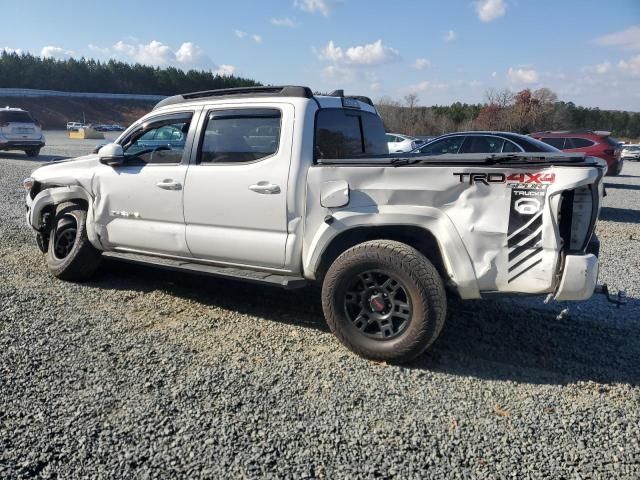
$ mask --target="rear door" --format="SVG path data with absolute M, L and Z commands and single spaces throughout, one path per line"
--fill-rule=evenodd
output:
M 222 263 L 272 268 L 281 268 L 284 264 L 285 250 L 288 233 L 287 210 L 287 184 L 291 159 L 294 113 L 294 106 L 286 103 L 265 103 L 254 106 L 236 105 L 213 106 L 203 112 L 204 121 L 198 135 L 198 147 L 194 155 L 185 180 L 184 209 L 188 247 L 194 257 Z

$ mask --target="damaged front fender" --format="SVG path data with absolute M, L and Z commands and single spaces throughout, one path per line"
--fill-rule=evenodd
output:
M 87 212 L 87 219 L 86 226 L 88 239 L 93 246 L 101 250 L 103 249 L 95 230 L 93 210 L 94 199 L 90 193 L 80 186 L 73 185 L 71 186 L 65 186 L 48 188 L 40 192 L 31 200 L 27 195 L 27 211 L 26 218 L 28 225 L 41 235 L 47 235 L 44 231 L 46 227 L 43 222 L 43 215 L 50 206 L 59 204 L 67 201 L 82 200 L 86 202 L 88 207 Z M 40 249 L 44 248 L 44 242 L 38 245 Z

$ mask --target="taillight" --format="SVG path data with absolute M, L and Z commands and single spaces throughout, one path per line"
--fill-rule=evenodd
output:
M 564 239 L 564 248 L 570 252 L 577 252 L 584 251 L 592 235 L 594 227 L 594 209 L 597 209 L 597 205 L 594 205 L 594 198 L 591 186 L 584 186 L 576 189 L 567 191 L 563 193 L 561 202 L 559 223 L 561 237 Z
M 605 149 L 604 152 L 604 154 L 613 156 L 615 154 L 615 150 L 613 149 Z

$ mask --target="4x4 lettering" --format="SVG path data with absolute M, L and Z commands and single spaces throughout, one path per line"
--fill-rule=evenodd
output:
M 537 184 L 544 183 L 554 183 L 555 179 L 555 174 L 531 173 L 519 173 L 515 174 L 512 174 L 507 177 L 507 180 L 512 182 L 523 183 Z

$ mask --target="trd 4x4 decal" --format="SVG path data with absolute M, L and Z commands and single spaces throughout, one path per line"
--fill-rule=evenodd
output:
M 454 172 L 453 175 L 459 178 L 460 183 L 478 184 L 478 183 L 486 185 L 498 183 L 499 184 L 506 183 L 510 186 L 514 186 L 521 185 L 533 188 L 546 188 L 542 186 L 554 183 L 555 177 L 555 173 L 532 173 L 528 172 L 520 173 L 514 173 L 509 175 L 499 172 Z

